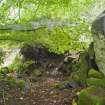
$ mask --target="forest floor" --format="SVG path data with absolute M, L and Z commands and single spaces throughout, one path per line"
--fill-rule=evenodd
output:
M 74 86 L 69 87 L 61 88 L 62 86 L 59 88 L 60 85 L 59 84 L 64 82 L 67 81 L 68 76 L 64 74 L 63 69 L 67 69 L 67 65 L 65 65 L 61 62 L 64 60 L 64 57 L 48 53 L 45 49 L 40 49 L 39 48 L 35 49 L 35 51 L 28 50 L 28 51 L 32 51 L 27 53 L 27 49 L 25 53 L 25 54 L 30 56 L 31 55 L 34 55 L 34 57 L 33 56 L 31 57 L 33 58 L 37 58 L 37 61 L 41 62 L 41 65 L 39 65 L 43 71 L 43 73 L 39 76 L 37 76 L 33 75 L 33 73 L 29 67 L 27 73 L 29 74 L 30 72 L 30 75 L 26 75 L 23 77 L 21 78 L 24 79 L 26 82 L 26 84 L 24 88 L 22 89 L 21 90 L 18 86 L 12 87 L 9 86 L 8 83 L 4 82 L 5 81 L 0 81 L 0 105 L 72 105 L 72 101 L 77 98 L 77 91 L 81 90 L 82 87 L 75 84 L 70 84 Z M 62 71 L 61 69 L 55 72 L 56 71 L 54 71 L 56 67 L 58 68 L 62 68 Z M 36 67 L 35 65 L 33 66 L 31 66 L 31 68 Z M 34 52 L 34 54 L 32 53 L 31 52 Z M 39 68 L 38 70 L 40 70 Z
M 50 74 L 46 72 L 45 72 L 42 76 L 35 78 L 29 82 L 28 81 L 28 86 L 30 86 L 25 88 L 27 89 L 21 90 L 17 87 L 13 88 L 10 88 L 7 84 L 6 86 L 5 82 L 0 82 L 0 105 L 72 105 L 72 102 L 73 98 L 76 98 L 76 94 L 77 90 L 80 90 L 80 88 L 76 89 L 58 89 L 54 88 L 54 86 L 53 85 L 61 82 L 65 80 L 65 78 L 62 74 L 58 74 L 55 76 Z

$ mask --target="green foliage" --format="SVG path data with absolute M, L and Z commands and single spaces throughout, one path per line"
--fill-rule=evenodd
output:
M 6 25 L 7 26 L 9 24 L 19 24 L 17 23 L 23 24 L 27 26 L 27 23 L 32 22 L 38 22 L 38 23 L 41 27 L 41 28 L 30 31 L 19 32 L 11 30 L 8 30 L 0 31 L 0 43 L 4 45 L 4 40 L 10 47 L 11 45 L 10 41 L 11 42 L 15 44 L 32 43 L 41 43 L 47 47 L 48 47 L 49 51 L 54 52 L 59 54 L 64 53 L 68 51 L 75 50 L 80 50 L 84 49 L 88 47 L 88 44 L 91 40 L 90 27 L 89 29 L 90 26 L 86 20 L 81 15 L 81 13 L 86 11 L 88 8 L 94 4 L 95 0 L 83 0 L 85 1 L 78 0 L 74 1 L 70 0 L 23 0 L 25 1 L 19 0 L 20 1 L 14 0 L 5 0 L 2 4 L 1 2 L 0 11 L 2 17 L 0 20 L 1 23 Z M 47 22 L 47 24 L 52 26 L 52 20 L 55 20 L 55 23 L 60 21 L 59 25 L 62 22 L 71 23 L 71 27 L 66 24 L 66 26 L 62 25 L 59 27 L 55 25 L 51 30 L 51 26 L 45 27 L 44 23 Z M 80 41 L 80 40 L 82 36 L 87 38 L 84 39 L 89 39 L 90 41 Z M 50 23 L 49 21 L 45 19 L 50 19 L 51 21 Z M 78 23 L 79 25 L 75 24 Z M 19 28 L 18 26 L 17 29 Z
M 27 61 L 23 62 L 23 60 L 21 58 L 17 57 L 13 63 L 8 67 L 9 69 L 9 71 L 16 71 L 18 73 L 23 73 L 27 70 L 28 66 L 34 63 L 36 61 Z
M 90 30 L 86 31 L 88 27 L 88 25 L 85 26 L 85 24 L 83 24 L 84 28 L 81 29 L 82 25 L 74 27 L 69 28 L 67 27 L 57 27 L 52 29 L 44 28 L 40 28 L 32 32 L 19 32 L 15 31 L 17 32 L 7 31 L 1 31 L 2 34 L 0 34 L 0 39 L 8 41 L 17 42 L 17 44 L 21 44 L 20 45 L 24 43 L 40 43 L 48 48 L 50 52 L 52 52 L 60 54 L 64 53 L 68 51 L 77 50 L 86 49 L 88 47 L 88 43 L 79 41 L 80 38 L 83 33 L 86 34 L 90 35 L 91 38 Z M 90 37 L 88 36 L 87 36 L 88 38 Z M 12 37 L 13 36 L 15 37 Z M 4 46 L 4 43 L 3 44 Z
M 20 87 L 18 88 L 23 89 L 24 88 L 26 84 L 25 80 L 19 80 L 13 77 L 9 77 L 6 79 L 5 80 L 7 83 L 11 88 L 16 87 Z
M 24 63 L 19 59 L 17 57 L 14 62 L 14 63 L 9 66 L 9 70 L 15 71 L 19 72 L 17 71 L 23 71 L 25 67 Z
M 25 44 L 29 43 L 34 44 L 41 44 L 47 48 L 51 52 L 53 52 L 59 54 L 63 54 L 67 52 L 74 51 L 80 51 L 88 48 L 89 43 L 93 40 L 92 39 L 90 27 L 91 27 L 90 16 L 85 17 L 84 12 L 86 15 L 88 10 L 89 11 L 92 6 L 98 1 L 102 3 L 103 5 L 105 4 L 105 0 L 100 1 L 98 0 L 1 0 L 0 3 L 0 47 L 15 47 L 19 46 L 20 47 Z M 92 70 L 88 71 L 88 64 L 86 60 L 87 52 L 85 54 L 81 54 L 80 57 L 81 58 L 78 63 L 74 68 L 75 69 L 71 75 L 70 79 L 82 84 L 94 85 L 98 87 L 105 87 L 105 79 L 102 78 L 103 79 L 91 78 L 87 79 L 89 75 L 89 77 L 96 77 L 101 78 L 101 74 L 96 71 Z M 13 76 L 17 76 L 15 75 L 8 75 L 16 72 L 16 74 L 25 72 L 27 70 L 28 66 L 34 63 L 33 61 L 29 61 L 23 62 L 20 58 L 16 58 L 13 64 L 11 65 L 7 68 L 1 68 L 0 71 L 0 80 L 6 80 L 11 87 L 17 86 L 18 85 L 22 89 L 25 85 L 25 81 L 23 80 L 18 80 Z M 78 105 L 105 105 L 105 95 L 96 94 L 102 90 L 100 89 L 99 88 L 97 92 L 97 88 L 92 88 L 84 90 L 80 93 L 79 98 Z M 63 88 L 65 84 L 65 83 L 61 84 L 57 83 L 52 86 L 58 88 Z M 36 76 L 40 76 L 41 72 L 37 70 L 34 70 L 33 75 Z M 0 52 L 0 65 L 2 62 L 4 53 Z M 78 104 L 74 101 L 73 100 L 73 105 L 77 105 Z M 92 90 L 92 94 L 91 92 L 90 90 Z M 102 91 L 104 94 L 103 89 Z M 89 17 L 89 19 L 86 18 Z M 59 24 L 61 25 L 56 25 Z
M 16 78 L 10 77 L 8 77 L 5 81 L 7 82 L 9 86 L 13 88 L 14 87 L 16 87 Z
M 21 67 L 19 66 L 15 67 L 18 69 L 15 69 L 11 68 L 11 69 L 6 67 L 0 68 L 0 81 L 5 81 L 11 88 L 15 87 L 19 87 L 21 89 L 25 87 L 26 82 L 23 80 L 17 78 L 18 73 L 17 75 L 16 71 L 17 72 L 16 70 L 21 70 L 19 68 Z M 22 68 L 21 68 L 22 71 L 24 69 Z M 11 65 L 11 67 L 12 67 L 12 66 Z M 22 65 L 22 67 L 23 67 L 23 66 Z
M 6 77 L 6 76 L 9 72 L 9 71 L 8 67 L 1 67 L 0 70 L 0 74 L 2 77 Z
M 78 0 L 75 1 L 71 0 L 23 0 L 25 1 L 21 0 L 17 1 L 18 0 L 3 0 L 3 2 L 1 3 L 0 10 L 2 19 L 1 17 L 0 21 L 1 19 L 1 22 L 9 23 L 13 22 L 11 23 L 18 22 L 26 22 L 30 20 L 34 20 L 39 18 L 42 17 L 47 16 L 47 17 L 63 19 L 70 20 L 76 20 L 80 18 L 80 16 L 81 12 L 82 12 L 88 9 L 95 1 L 96 0 L 82 0 L 84 1 Z M 15 11 L 13 12 L 15 13 L 11 13 L 11 10 Z

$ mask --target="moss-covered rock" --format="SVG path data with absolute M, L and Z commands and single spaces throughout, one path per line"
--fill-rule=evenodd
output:
M 12 88 L 17 87 L 21 89 L 23 89 L 25 87 L 26 83 L 26 81 L 21 79 L 20 80 L 13 77 L 9 77 L 4 80 L 8 85 L 8 86 Z
M 68 78 L 69 81 L 77 81 L 75 82 L 80 83 L 81 82 L 81 78 L 79 77 L 78 72 L 73 72 Z
M 42 71 L 38 69 L 34 69 L 32 74 L 33 76 L 37 76 L 37 77 L 42 75 Z
M 68 82 L 69 81 L 65 81 L 63 82 L 57 82 L 50 85 L 52 88 L 59 89 L 66 89 L 65 86 Z
M 26 83 L 24 80 L 19 80 L 18 79 L 17 84 L 19 87 L 19 88 L 23 89 L 25 87 Z
M 105 16 L 105 11 L 103 11 L 95 20 L 92 25 L 92 29 L 94 44 L 95 58 L 97 64 L 100 71 L 105 75 L 105 22 L 104 24 Z
M 10 77 L 9 77 L 5 80 L 11 88 L 13 88 L 17 86 L 17 82 L 16 78 Z
M 90 87 L 81 91 L 78 97 L 78 105 L 105 105 L 105 89 L 100 87 L 96 87 L 92 86 L 93 87 Z
M 80 53 L 80 58 L 76 65 L 75 64 L 76 67 L 73 66 L 73 73 L 72 71 L 70 78 L 71 76 L 71 80 L 84 84 L 86 84 L 86 80 L 88 75 L 88 68 L 89 70 L 88 64 L 88 60 L 87 62 L 88 56 L 88 52 L 86 51 Z
M 87 85 L 89 86 L 93 86 L 91 85 L 99 87 L 104 87 L 105 89 L 105 78 L 101 79 L 94 78 L 90 78 L 88 79 L 87 80 Z
M 103 78 L 104 76 L 102 73 L 94 69 L 90 69 L 88 73 L 88 77 L 99 78 Z
M 105 66 L 105 37 L 101 35 L 98 36 L 100 37 L 96 36 L 94 38 L 94 46 L 96 58 L 96 62 L 100 71 L 105 75 L 105 68 L 104 70 Z

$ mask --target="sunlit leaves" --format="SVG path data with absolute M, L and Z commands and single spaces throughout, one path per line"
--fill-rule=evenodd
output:
M 5 16 L 7 17 L 5 21 L 2 22 L 4 22 L 9 20 L 11 19 L 9 19 L 7 14 L 8 14 L 12 6 L 13 7 L 19 9 L 20 11 L 18 12 L 21 12 L 16 14 L 21 15 L 18 22 L 24 22 L 22 21 L 26 22 L 32 20 L 30 19 L 35 20 L 43 16 L 47 16 L 51 18 L 55 18 L 64 19 L 73 20 L 73 18 L 79 18 L 82 11 L 85 11 L 87 8 L 88 7 L 92 4 L 94 0 L 5 0 L 5 1 L 1 7 L 0 12 L 2 13 L 0 13 L 1 15 L 5 14 L 4 18 Z M 15 19 L 11 18 L 14 20 L 17 20 Z M 19 17 L 18 15 L 17 17 Z M 8 12 L 5 12 L 6 11 Z M 10 22 L 11 24 L 11 21 Z
M 77 26 L 66 27 L 62 25 L 61 27 L 55 26 L 51 29 L 49 28 L 51 27 L 46 27 L 34 30 L 30 32 L 26 31 L 27 32 L 8 31 L 3 32 L 2 30 L 0 33 L 0 39 L 3 40 L 11 40 L 12 42 L 15 41 L 20 44 L 27 43 L 41 43 L 46 46 L 49 50 L 49 51 L 57 53 L 65 53 L 66 51 L 75 50 L 79 50 L 87 47 L 87 45 L 85 42 L 81 42 L 80 40 L 81 36 L 85 35 L 87 39 L 88 38 L 91 37 L 90 31 L 89 29 L 89 25 L 86 20 L 82 15 L 82 12 L 84 12 L 91 6 L 92 6 L 95 0 L 5 0 L 5 1 L 0 7 L 0 20 L 1 24 L 26 24 L 30 22 L 37 21 L 37 22 L 41 20 L 41 19 L 46 20 L 46 18 L 49 19 L 57 21 L 60 20 L 64 22 L 79 23 L 79 25 Z

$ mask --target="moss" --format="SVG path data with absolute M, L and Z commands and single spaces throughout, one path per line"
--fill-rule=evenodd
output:
M 12 88 L 17 87 L 21 89 L 23 89 L 25 87 L 26 83 L 24 80 L 19 80 L 13 77 L 9 77 L 4 80 L 7 82 L 8 86 Z
M 104 76 L 103 74 L 94 69 L 90 69 L 88 73 L 88 77 L 101 78 L 105 77 Z
M 25 66 L 21 59 L 20 58 L 16 58 L 12 64 L 8 67 L 10 72 L 16 70 L 14 71 L 20 72 L 24 71 L 25 67 Z
M 37 69 L 35 69 L 32 74 L 32 75 L 37 76 L 41 76 L 42 75 L 42 71 Z
M 78 105 L 105 105 L 105 92 L 104 88 L 99 87 L 95 87 L 94 86 L 90 87 L 81 91 L 78 97 Z
M 51 84 L 51 88 L 52 87 L 56 89 L 59 89 L 65 86 L 63 85 L 65 84 L 58 83 L 55 83 Z
M 9 76 L 6 80 L 9 86 L 13 88 L 14 87 L 16 87 L 17 81 L 16 83 L 16 78 L 10 77 Z
M 69 81 L 74 81 L 78 83 L 80 83 L 81 82 L 81 78 L 79 76 L 77 72 L 73 72 L 68 78 Z
M 29 65 L 30 66 L 36 62 L 31 60 L 23 61 L 23 59 L 19 56 L 17 56 L 13 63 L 7 68 L 9 68 L 9 72 L 16 71 L 18 72 L 16 73 L 24 73 L 28 70 L 32 71 L 29 69 Z
M 52 87 L 56 89 L 65 89 L 66 84 L 70 81 L 64 81 L 62 82 L 57 82 L 50 85 Z
M 25 87 L 26 83 L 24 80 L 19 80 L 18 79 L 17 84 L 19 87 L 19 88 L 23 89 Z
M 101 79 L 94 78 L 91 78 L 87 79 L 87 85 L 89 86 L 94 85 L 92 86 L 103 87 L 105 88 L 105 78 Z
M 87 60 L 88 54 L 88 52 L 86 51 L 82 52 L 81 52 L 79 61 L 77 62 L 76 67 L 73 67 L 73 71 L 71 75 L 71 79 L 73 79 L 73 80 L 82 84 L 86 84 L 86 80 L 88 76 L 87 73 L 88 75 L 88 67 L 89 69 Z
M 72 105 L 77 105 L 77 103 L 73 98 Z

